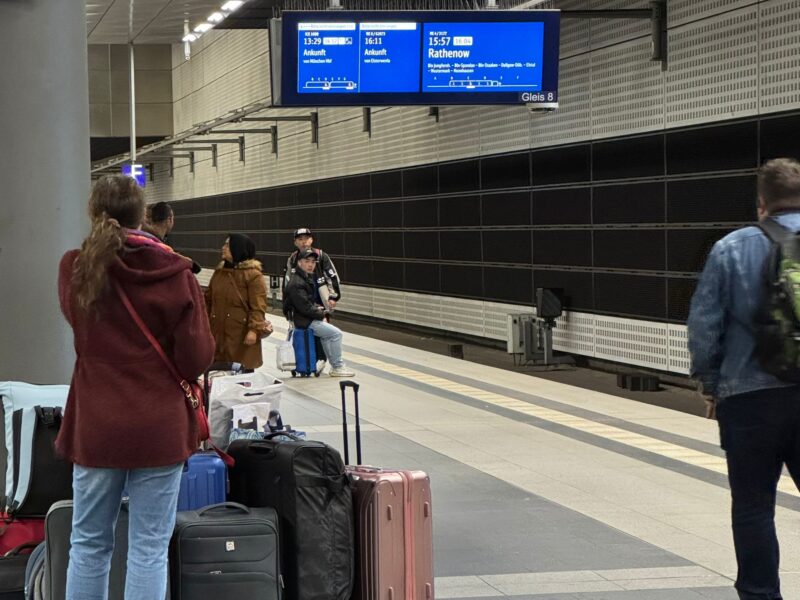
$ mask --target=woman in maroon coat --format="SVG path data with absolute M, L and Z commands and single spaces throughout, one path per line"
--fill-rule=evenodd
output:
M 96 182 L 88 202 L 92 229 L 79 250 L 68 251 L 60 261 L 59 292 L 62 310 L 73 331 L 77 357 L 61 430 L 56 443 L 58 452 L 73 462 L 74 511 L 67 585 L 67 600 L 105 598 L 116 523 L 124 489 L 129 494 L 129 535 L 128 566 L 125 595 L 127 600 L 163 600 L 166 589 L 168 544 L 174 524 L 183 461 L 198 448 L 195 419 L 179 385 L 127 311 L 113 285 L 119 283 L 140 316 L 185 380 L 195 380 L 213 360 L 214 347 L 199 286 L 191 271 L 192 263 L 153 236 L 139 230 L 145 211 L 144 194 L 132 178 L 111 175 Z

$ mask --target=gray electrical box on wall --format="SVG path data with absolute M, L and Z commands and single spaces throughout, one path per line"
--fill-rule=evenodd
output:
M 513 313 L 507 315 L 507 353 L 512 354 L 525 354 L 525 331 L 527 324 L 533 321 L 536 317 L 534 313 Z

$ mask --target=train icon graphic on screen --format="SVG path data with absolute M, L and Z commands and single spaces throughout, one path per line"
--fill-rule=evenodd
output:
M 449 87 L 454 87 L 472 89 L 490 87 L 499 87 L 503 85 L 502 81 L 496 80 L 491 80 L 487 79 L 479 80 L 461 79 L 463 80 L 451 79 L 449 82 Z
M 357 85 L 354 81 L 348 80 L 314 80 L 305 82 L 304 87 L 305 89 L 325 92 L 325 91 L 338 90 L 345 90 L 350 91 L 356 89 Z

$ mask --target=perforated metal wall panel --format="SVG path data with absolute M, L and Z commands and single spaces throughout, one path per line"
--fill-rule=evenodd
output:
M 531 147 L 543 147 L 587 139 L 591 136 L 591 55 L 584 54 L 562 60 L 559 64 L 559 110 L 548 113 L 534 113 L 531 118 Z
M 749 5 L 756 4 L 758 0 L 669 0 L 667 8 L 668 26 L 670 28 L 696 21 L 741 8 Z
M 428 107 L 404 107 L 401 112 L 403 139 L 404 164 L 410 165 L 435 162 L 438 158 L 438 125 L 434 117 L 430 116 Z
M 669 69 L 667 75 L 666 108 L 666 125 L 670 127 L 756 114 L 758 110 L 758 50 L 759 46 L 758 7 L 752 6 L 700 21 L 669 31 Z
M 639 365 L 661 370 L 669 370 L 669 355 L 667 341 L 667 325 L 635 320 L 596 316 L 595 321 L 595 356 L 599 358 Z
M 627 42 L 593 52 L 591 56 L 591 130 L 593 139 L 664 128 L 664 77 L 659 63 L 649 60 L 651 41 L 647 38 Z
M 596 49 L 623 42 L 639 37 L 649 37 L 651 24 L 649 20 L 645 19 L 590 19 L 591 35 L 591 48 Z M 594 0 L 590 2 L 592 10 L 615 9 L 634 9 L 649 8 L 649 0 Z
M 796 0 L 772 0 L 760 4 L 760 108 L 762 113 L 780 111 L 800 107 L 800 50 L 800 3 Z
M 562 59 L 586 52 L 590 50 L 590 20 L 586 19 L 578 19 L 562 18 L 561 22 L 560 39 L 560 57 Z M 557 8 L 564 10 L 588 10 L 590 6 L 589 0 L 564 0 L 557 3 Z
M 468 107 L 446 106 L 440 108 L 440 121 L 437 126 L 438 130 L 439 152 L 438 160 L 443 161 L 479 155 L 480 149 L 480 117 L 483 107 Z
M 531 113 L 527 108 L 515 106 L 511 107 L 493 106 L 481 108 L 479 136 L 480 142 L 480 151 L 482 155 L 528 148 L 531 137 L 530 131 L 531 121 Z

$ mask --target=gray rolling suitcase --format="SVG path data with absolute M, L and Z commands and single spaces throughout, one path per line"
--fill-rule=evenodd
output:
M 67 569 L 69 558 L 71 526 L 73 510 L 73 504 L 71 500 L 55 502 L 48 512 L 45 521 L 45 555 L 44 578 L 45 599 L 50 600 L 64 600 L 66 596 L 66 587 Z M 124 594 L 128 541 L 128 517 L 127 504 L 123 503 L 115 533 L 115 545 L 109 578 L 109 591 L 108 600 L 124 600 Z
M 195 511 L 179 512 L 170 549 L 170 563 L 173 600 L 221 600 L 240 599 L 281 600 L 283 583 L 280 568 L 279 524 L 276 512 L 271 508 L 249 508 L 239 504 L 229 502 L 214 505 Z

